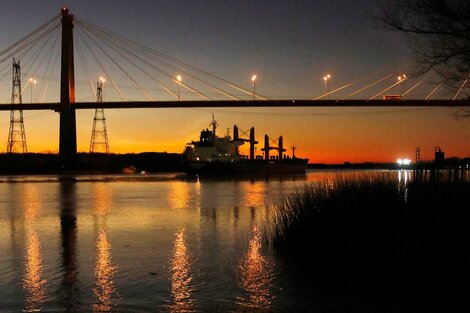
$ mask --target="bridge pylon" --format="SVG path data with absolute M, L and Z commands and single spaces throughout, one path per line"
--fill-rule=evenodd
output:
M 27 153 L 27 149 L 24 125 L 23 116 L 23 110 L 11 110 L 10 117 L 9 133 L 8 138 L 7 149 L 7 153 Z M 21 79 L 21 72 L 20 61 L 16 62 L 13 57 L 12 78 L 12 89 L 11 104 L 22 104 Z
M 69 14 L 69 10 L 65 7 L 61 9 L 62 19 L 62 35 L 61 58 L 61 77 L 60 100 L 60 123 L 59 146 L 59 157 L 62 168 L 73 168 L 76 160 L 77 150 L 76 125 L 75 105 L 75 90 L 74 67 L 73 31 L 73 15 Z

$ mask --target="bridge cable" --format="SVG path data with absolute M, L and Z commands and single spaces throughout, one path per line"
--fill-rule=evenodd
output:
M 44 34 L 38 38 L 36 40 L 28 49 L 27 52 L 28 52 L 35 46 L 39 43 L 39 40 L 47 36 L 48 36 L 47 40 L 45 40 L 43 44 L 38 48 L 39 52 L 32 55 L 31 58 L 26 60 L 26 64 L 29 64 L 28 67 L 25 72 L 26 76 L 30 75 L 31 70 L 36 63 L 40 58 L 42 53 L 44 50 L 44 48 L 54 36 L 55 32 L 49 32 Z M 47 52 L 39 62 L 36 68 L 33 73 L 33 75 L 35 74 L 38 69 L 44 61 L 44 60 L 47 56 Z M 22 95 L 22 94 L 25 89 L 29 84 L 29 79 L 22 89 L 19 96 Z M 11 100 L 11 96 L 8 101 L 10 102 Z M 27 54 L 23 54 L 23 58 L 25 55 Z M 32 61 L 29 60 L 32 58 Z M 21 61 L 25 61 L 23 60 L 18 60 Z M 49 46 L 52 47 L 52 45 Z
M 404 78 L 404 79 L 399 81 L 395 83 L 389 87 L 383 90 L 375 95 L 368 100 L 372 100 L 374 99 L 378 96 L 386 92 L 396 86 L 402 83 L 409 78 Z
M 173 76 L 157 67 L 148 61 L 144 59 L 135 53 L 131 52 L 130 50 L 116 42 L 116 39 L 108 38 L 98 34 L 94 32 L 96 36 L 100 36 L 103 40 L 110 41 L 114 44 L 113 45 L 125 51 L 130 55 L 136 58 L 142 62 L 148 65 L 167 76 L 172 80 L 174 80 Z M 233 100 L 241 100 L 232 95 L 201 79 L 189 73 L 166 62 L 162 61 L 157 61 L 174 70 L 179 71 L 186 75 L 195 79 L 210 87 L 220 94 L 221 94 Z M 137 64 L 131 63 L 135 66 L 148 75 L 145 71 L 136 65 Z M 136 50 L 133 46 L 129 46 L 130 49 Z M 151 75 L 150 77 L 155 80 Z M 119 53 L 116 49 L 115 51 Z M 138 50 L 135 52 L 139 52 Z M 130 62 L 132 61 L 127 60 Z M 94 30 L 89 30 L 92 31 Z
M 342 100 L 348 98 L 357 94 L 378 84 L 394 75 L 393 73 L 391 74 L 386 76 L 376 81 L 375 81 L 368 85 L 352 93 L 341 99 Z
M 47 70 L 44 78 L 47 83 L 44 89 L 43 98 L 42 96 L 41 103 L 44 103 L 44 100 L 46 96 L 49 86 L 50 81 L 52 80 L 52 76 L 55 68 L 58 62 L 59 56 L 61 49 L 57 48 L 54 60 L 54 62 L 49 72 L 49 74 L 47 74 Z M 52 53 L 51 55 L 51 60 L 52 58 Z
M 176 80 L 175 80 L 173 76 L 141 58 L 137 55 L 131 52 L 126 48 L 121 46 L 117 46 L 121 49 L 125 51 L 130 55 L 134 57 L 151 66 L 158 71 L 159 71 L 167 76 L 178 84 L 207 100 L 211 100 L 210 98 L 205 95 L 201 92 L 195 89 L 196 88 L 189 87 L 189 85 L 183 83 Z M 106 43 L 108 47 L 109 47 L 115 51 L 123 57 L 130 63 L 140 70 L 152 79 L 159 82 L 139 66 L 132 61 L 127 57 L 122 54 L 119 50 L 111 46 L 110 44 Z M 106 38 L 102 41 L 109 40 Z M 170 90 L 165 87 L 163 88 L 166 88 L 168 92 Z M 172 91 L 171 94 L 175 95 Z M 176 94 L 176 98 L 178 99 L 178 97 Z M 115 42 L 114 45 L 116 44 Z
M 21 45 L 25 42 L 29 41 L 35 36 L 42 31 L 58 20 L 58 17 L 60 17 L 60 15 L 56 15 L 51 19 L 37 28 L 27 35 L 14 43 L 0 52 L 0 56 L 1 56 L 13 49 Z M 4 62 L 2 60 L 0 63 Z M 7 59 L 9 58 L 8 56 Z
M 168 60 L 181 66 L 208 76 L 219 81 L 223 82 L 230 87 L 238 90 L 242 92 L 251 96 L 253 95 L 252 91 L 248 90 L 222 78 L 200 69 L 183 62 L 164 54 L 153 49 L 142 45 L 134 41 L 121 36 L 88 22 L 86 22 L 82 19 L 79 19 L 81 22 L 91 26 L 97 29 L 97 30 L 117 39 L 124 41 L 130 45 L 133 45 L 135 48 L 144 52 L 148 55 L 153 55 L 154 58 L 158 56 L 157 60 L 162 61 L 158 58 L 163 58 Z M 266 100 L 269 98 L 257 94 L 256 97 L 262 100 Z
M 128 102 L 127 101 L 119 89 L 116 85 L 114 81 L 105 68 L 101 63 L 93 51 L 90 47 L 87 42 L 80 37 L 80 38 L 83 42 L 88 50 L 91 54 L 101 69 L 102 69 L 106 76 L 108 78 L 115 89 L 124 102 Z M 80 34 L 81 29 L 78 29 L 77 35 L 78 34 Z
M 421 80 L 404 93 L 401 95 L 403 96 L 407 95 L 409 93 L 420 85 L 423 81 L 424 80 Z
M 318 100 L 325 97 L 330 95 L 343 89 L 347 88 L 360 82 L 368 79 L 371 77 L 375 76 L 378 71 L 379 70 L 375 70 L 368 74 L 363 77 L 351 82 L 344 85 L 336 89 L 323 94 L 313 99 L 314 100 Z M 341 100 L 342 100 L 349 96 L 347 96 L 340 99 Z
M 139 87 L 144 94 L 145 95 L 150 99 L 148 100 L 154 100 L 152 96 L 147 92 L 145 88 L 140 85 L 121 65 L 112 58 L 99 43 L 97 43 L 95 39 L 90 36 L 90 34 L 85 31 L 84 34 L 101 50 L 103 54 L 104 54 L 122 71 L 135 85 Z
M 45 70 L 47 71 L 48 67 L 49 67 L 49 63 L 53 54 L 52 52 L 55 47 L 56 44 L 59 36 L 58 37 L 59 31 L 58 33 L 57 29 L 55 33 L 51 33 L 51 37 L 46 41 L 45 41 L 43 46 L 40 49 L 40 51 L 43 51 L 43 48 L 48 44 L 50 39 L 53 39 L 52 44 L 50 44 L 48 49 L 44 54 L 44 55 L 35 68 L 32 73 L 32 76 L 36 76 L 36 74 L 39 70 L 40 66 L 44 63 L 45 59 L 49 56 L 49 59 L 48 64 Z M 45 82 L 41 82 L 39 89 L 36 94 L 35 102 L 37 102 L 37 95 L 41 93 L 42 85 L 43 87 Z M 30 67 L 31 68 L 32 67 L 34 63 L 32 63 Z M 55 34 L 55 38 L 54 39 L 52 38 Z M 29 71 L 25 72 L 28 73 Z M 39 57 L 39 52 L 38 55 Z M 45 76 L 44 74 L 43 77 Z
M 9 60 L 21 51 L 24 50 L 20 55 L 18 59 L 19 60 L 23 59 L 36 45 L 39 41 L 48 35 L 55 29 L 60 25 L 56 25 L 56 26 L 48 30 L 36 38 L 35 37 L 35 41 L 31 41 L 27 43 L 24 47 L 21 47 L 17 49 L 12 53 L 0 60 L 0 64 L 6 61 L 7 60 Z M 6 76 L 10 74 L 11 65 L 9 62 L 0 72 L 2 72 L 6 69 L 6 72 L 0 79 L 1 82 Z
M 107 43 L 105 43 L 106 45 L 115 51 L 119 54 L 130 63 L 140 70 L 141 71 L 148 77 L 156 82 L 167 91 L 172 95 L 176 97 L 177 99 L 177 95 L 170 90 L 165 86 L 162 84 L 146 71 L 136 64 L 121 52 Z
M 457 92 L 452 100 L 456 100 L 459 95 L 467 83 L 468 79 L 467 78 Z
M 90 85 L 91 91 L 91 93 L 94 100 L 95 101 L 97 100 L 96 96 L 95 87 L 89 73 L 88 67 L 84 59 L 80 43 L 80 41 L 77 41 L 77 53 L 79 57 L 79 59 L 84 70 L 85 75 L 87 80 L 87 86 L 89 81 Z
M 172 91 L 162 83 L 158 80 L 156 79 L 148 73 L 148 72 L 141 69 L 149 78 L 153 80 L 159 85 L 166 91 L 176 98 L 178 98 L 177 94 Z
M 439 83 L 431 92 L 425 99 L 425 100 L 429 100 L 436 94 L 437 94 L 438 89 L 441 87 L 442 83 Z

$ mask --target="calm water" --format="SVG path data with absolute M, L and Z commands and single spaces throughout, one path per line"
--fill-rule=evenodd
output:
M 249 310 L 278 311 L 316 307 L 317 311 L 327 311 L 327 305 L 318 304 L 314 295 L 302 294 L 282 264 L 261 239 L 262 224 L 274 203 L 307 182 L 332 177 L 330 172 L 309 173 L 304 177 L 263 180 L 186 180 L 175 175 L 127 176 L 81 176 L 64 179 L 54 176 L 0 177 L 0 312 L 73 311 L 116 312 L 127 311 L 185 312 L 202 311 L 244 312 Z M 409 173 L 395 173 L 397 180 L 409 179 Z

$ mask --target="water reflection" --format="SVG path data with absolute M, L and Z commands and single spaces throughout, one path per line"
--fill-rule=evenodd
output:
M 94 187 L 94 194 L 95 196 L 93 204 L 93 214 L 95 217 L 98 216 L 104 216 L 108 214 L 111 210 L 112 204 L 112 196 L 109 190 L 108 184 L 104 183 L 97 183 Z
M 175 243 L 171 260 L 170 259 L 171 273 L 171 292 L 173 300 L 169 307 L 170 312 L 195 312 L 195 302 L 191 294 L 195 289 L 192 283 L 191 268 L 191 264 L 189 260 L 189 254 L 185 238 L 185 229 L 181 229 L 176 233 Z
M 114 284 L 114 280 L 117 270 L 117 266 L 112 262 L 111 245 L 108 239 L 106 222 L 107 216 L 111 210 L 111 196 L 107 184 L 97 184 L 95 190 L 95 199 L 93 209 L 93 214 L 95 218 L 95 224 L 97 232 L 96 245 L 96 259 L 94 271 L 94 275 L 96 282 L 93 292 L 95 297 L 95 302 L 93 305 L 93 312 L 110 312 L 113 308 L 113 296 L 117 296 L 117 291 Z
M 184 182 L 173 182 L 170 188 L 171 188 L 169 193 L 168 194 L 168 202 L 171 208 L 175 209 L 179 209 L 187 207 L 189 205 L 190 197 L 190 187 L 188 183 Z
M 238 226 L 239 216 L 239 211 L 240 211 L 238 206 L 234 206 L 233 213 L 233 218 L 234 222 L 233 223 L 234 227 L 237 227 Z
M 263 205 L 264 203 L 265 198 L 266 194 L 266 184 L 261 182 L 251 182 L 250 184 L 246 185 L 245 196 L 245 205 L 249 207 L 257 207 Z
M 77 244 L 77 234 L 76 201 L 76 185 L 74 181 L 62 180 L 59 185 L 60 220 L 61 252 L 61 270 L 63 273 L 61 285 L 59 291 L 62 297 L 62 304 L 66 311 L 79 311 L 79 294 L 78 279 Z
M 273 272 L 273 266 L 262 253 L 261 233 L 258 227 L 254 226 L 252 230 L 252 237 L 249 243 L 248 251 L 242 257 L 239 267 L 239 274 L 240 284 L 242 288 L 246 293 L 246 296 L 238 298 L 238 303 L 244 307 L 253 308 L 270 308 L 272 297 L 270 291 L 272 286 Z
M 407 202 L 408 198 L 408 183 L 410 179 L 410 175 L 411 171 L 409 170 L 398 170 L 398 188 L 404 192 L 404 201 Z
M 8 267 L 12 274 L 11 279 L 7 282 L 4 278 L 0 280 L 6 283 L 14 283 L 14 277 L 20 277 L 21 275 L 19 273 L 20 269 L 17 265 L 22 263 L 23 259 L 22 244 L 20 243 L 17 224 L 20 219 L 19 216 L 19 212 L 21 212 L 22 198 L 19 194 L 23 195 L 23 189 L 17 186 L 19 184 L 9 184 L 7 192 L 8 196 L 7 205 L 8 214 L 10 230 L 10 253 L 6 254 L 10 256 L 10 263 Z
M 406 186 L 410 178 L 410 170 L 398 170 L 398 180 L 399 184 L 403 183 Z
M 41 307 L 46 299 L 46 281 L 43 277 L 43 262 L 39 237 L 36 227 L 37 219 L 39 212 L 38 195 L 30 188 L 24 190 L 24 210 L 26 237 L 25 271 L 23 281 L 23 285 L 26 295 L 26 306 L 23 311 L 30 312 L 34 312 L 41 311 Z
M 114 285 L 113 279 L 116 273 L 116 266 L 113 264 L 111 256 L 111 245 L 107 237 L 106 229 L 101 229 L 98 236 L 97 243 L 97 257 L 95 265 L 94 275 L 96 279 L 96 285 L 93 291 L 97 302 L 93 306 L 93 312 L 109 312 L 113 307 L 112 298 L 115 293 L 116 295 L 116 289 Z

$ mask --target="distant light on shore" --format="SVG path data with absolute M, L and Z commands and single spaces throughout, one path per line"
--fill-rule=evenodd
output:
M 401 166 L 405 165 L 406 166 L 411 164 L 411 160 L 406 158 L 402 159 L 403 158 L 399 158 L 397 161 L 397 163 L 400 167 Z

